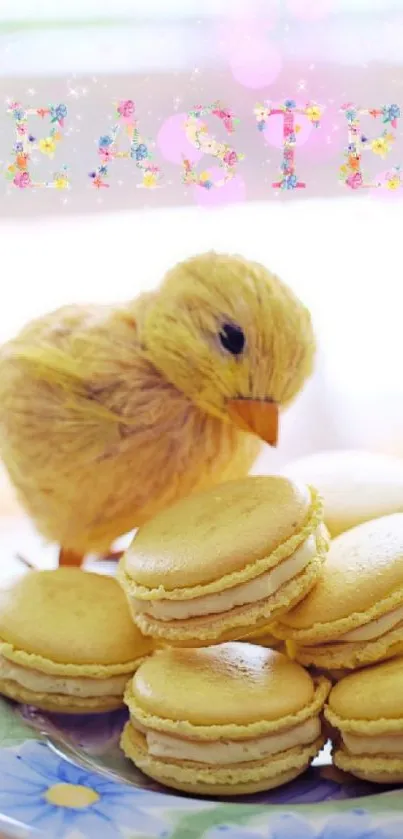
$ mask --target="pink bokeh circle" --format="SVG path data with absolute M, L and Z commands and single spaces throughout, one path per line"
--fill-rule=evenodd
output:
M 233 17 L 233 20 L 227 18 L 226 22 L 220 22 L 215 28 L 216 38 L 218 51 L 228 60 L 235 56 L 237 52 L 241 50 L 245 41 L 250 40 L 266 41 L 269 33 L 273 31 L 276 25 L 278 10 L 274 2 L 271 6 L 267 0 L 267 4 L 264 9 L 264 14 L 259 14 L 259 24 L 257 25 L 256 19 L 250 11 L 242 17 Z
M 157 140 L 157 145 L 163 157 L 170 162 L 177 164 L 181 164 L 184 156 L 196 163 L 201 159 L 203 153 L 197 150 L 187 138 L 185 133 L 184 124 L 187 118 L 187 113 L 178 113 L 170 116 L 163 122 L 158 133 Z
M 246 186 L 242 176 L 238 174 L 222 186 L 209 189 L 195 184 L 192 188 L 193 196 L 196 203 L 200 206 L 207 208 L 222 206 L 234 203 L 239 203 L 245 201 L 246 195 Z M 224 175 L 224 170 L 216 165 L 208 169 L 211 181 L 216 182 L 222 179 Z
M 267 144 L 278 148 L 282 148 L 284 143 L 283 132 L 284 118 L 283 114 L 274 114 L 268 118 L 266 126 L 262 133 Z M 320 130 L 318 129 L 313 129 L 311 121 L 303 115 L 295 114 L 294 119 L 294 128 L 296 139 L 295 147 L 305 144 L 309 138 L 313 130 Z
M 331 13 L 334 7 L 334 0 L 287 0 L 286 8 L 289 14 L 294 17 L 302 20 L 313 21 L 322 19 Z
M 264 37 L 257 34 L 251 34 L 243 39 L 229 57 L 229 66 L 234 79 L 243 86 L 255 90 L 264 88 L 270 85 L 276 80 L 282 69 L 282 58 L 279 50 Z

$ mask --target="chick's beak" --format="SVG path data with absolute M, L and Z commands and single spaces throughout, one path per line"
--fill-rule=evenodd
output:
M 268 400 L 260 400 L 239 398 L 237 399 L 232 399 L 227 402 L 228 413 L 233 421 L 239 428 L 254 434 L 267 443 L 272 446 L 276 446 L 278 439 L 278 435 L 279 413 L 278 406 L 274 401 Z

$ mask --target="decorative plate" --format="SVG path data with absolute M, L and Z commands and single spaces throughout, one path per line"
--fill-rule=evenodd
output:
M 56 839 L 177 839 L 278 839 L 403 839 L 403 792 L 399 789 L 381 788 L 356 779 L 332 767 L 328 748 L 323 751 L 312 768 L 299 778 L 279 789 L 235 799 L 205 800 L 171 792 L 146 778 L 125 759 L 118 746 L 120 732 L 127 712 L 121 711 L 100 715 L 74 717 L 44 713 L 0 699 L 0 837 L 30 838 L 35 836 Z M 3 521 L 1 525 L 0 543 L 2 556 L 1 573 L 2 580 L 22 570 L 14 558 L 17 553 L 23 554 L 40 567 L 52 567 L 55 558 L 51 551 L 47 553 L 26 521 Z

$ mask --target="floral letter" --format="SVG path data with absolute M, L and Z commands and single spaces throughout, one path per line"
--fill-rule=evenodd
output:
M 198 175 L 190 159 L 183 158 L 183 183 L 188 184 L 195 184 L 208 189 L 215 187 L 220 187 L 235 176 L 238 162 L 244 159 L 244 155 L 238 153 L 229 145 L 218 141 L 208 134 L 208 125 L 199 118 L 210 114 L 218 117 L 222 122 L 228 133 L 234 133 L 235 125 L 239 120 L 235 119 L 232 111 L 222 106 L 219 101 L 209 106 L 196 106 L 193 110 L 189 111 L 185 125 L 185 130 L 188 140 L 200 151 L 213 156 L 224 171 L 223 178 L 215 182 L 211 178 L 208 171 L 203 171 Z
M 383 183 L 377 182 L 365 182 L 361 167 L 361 156 L 363 150 L 370 150 L 383 158 L 387 155 L 396 136 L 388 129 L 388 122 L 392 128 L 397 128 L 397 120 L 400 115 L 400 109 L 398 105 L 386 105 L 379 109 L 364 109 L 356 108 L 353 104 L 349 103 L 342 106 L 341 111 L 345 114 L 348 124 L 348 147 L 345 152 L 345 162 L 340 168 L 340 181 L 352 189 L 380 187 Z M 359 115 L 369 115 L 374 118 L 381 117 L 385 128 L 380 136 L 371 141 L 361 133 Z M 402 185 L 398 166 L 386 176 L 385 185 L 391 189 L 395 189 Z
M 69 188 L 69 180 L 67 174 L 67 167 L 63 166 L 53 176 L 52 181 L 32 181 L 28 166 L 32 150 L 38 150 L 43 154 L 53 159 L 57 144 L 63 138 L 59 128 L 64 128 L 64 121 L 68 111 L 65 104 L 51 105 L 47 108 L 34 108 L 24 109 L 20 103 L 12 101 L 7 110 L 14 118 L 16 129 L 16 141 L 14 147 L 15 161 L 8 166 L 6 176 L 16 187 L 21 189 L 39 187 L 62 189 Z M 28 115 L 37 115 L 44 119 L 45 115 L 50 117 L 51 126 L 48 136 L 37 141 L 35 137 L 28 132 Z
M 144 188 L 154 188 L 158 186 L 162 174 L 159 166 L 151 162 L 152 156 L 149 145 L 140 135 L 138 129 L 138 122 L 135 117 L 135 103 L 131 100 L 121 100 L 117 103 L 115 117 L 118 121 L 112 128 L 109 133 L 99 137 L 98 152 L 101 159 L 101 163 L 96 170 L 88 173 L 95 188 L 109 187 L 105 180 L 108 175 L 108 168 L 111 161 L 118 158 L 130 158 L 134 160 L 136 165 L 142 172 L 142 183 L 136 186 Z M 130 147 L 128 151 L 119 151 L 117 145 L 117 138 L 122 124 L 130 141 Z
M 264 131 L 270 116 L 277 114 L 283 114 L 283 158 L 281 164 L 281 180 L 272 183 L 272 187 L 284 190 L 292 190 L 298 188 L 305 188 L 307 184 L 298 180 L 295 170 L 295 146 L 298 127 L 295 123 L 294 114 L 301 114 L 307 117 L 312 123 L 314 127 L 319 127 L 322 110 L 316 103 L 310 102 L 303 108 L 298 108 L 294 100 L 286 100 L 282 106 L 272 108 L 268 101 L 266 105 L 258 104 L 254 109 L 258 131 Z

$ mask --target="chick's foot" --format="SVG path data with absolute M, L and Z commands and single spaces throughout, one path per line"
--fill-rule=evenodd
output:
M 61 548 L 59 552 L 59 567 L 64 566 L 80 567 L 84 560 L 84 556 L 79 553 L 66 549 Z

